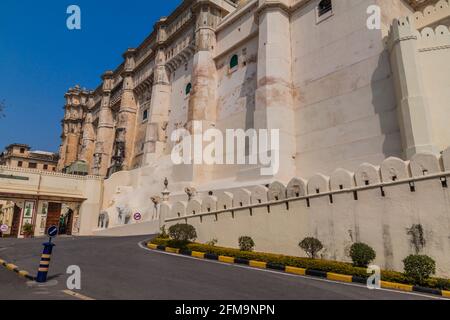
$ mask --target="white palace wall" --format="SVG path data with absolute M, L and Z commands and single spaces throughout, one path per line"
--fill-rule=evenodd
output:
M 306 237 L 312 236 L 321 240 L 325 248 L 321 253 L 322 258 L 341 261 L 349 261 L 348 250 L 353 243 L 361 241 L 373 247 L 378 254 L 375 263 L 385 269 L 403 271 L 402 260 L 410 254 L 416 253 L 412 236 L 408 231 L 416 225 L 423 227 L 424 247 L 419 251 L 437 260 L 438 276 L 450 276 L 450 159 L 450 148 L 441 159 L 432 154 L 418 154 L 410 162 L 391 157 L 378 166 L 364 163 L 354 172 L 339 169 L 330 176 L 316 175 L 307 180 L 293 179 L 287 186 L 276 181 L 267 187 L 261 185 L 214 191 L 214 195 L 200 194 L 195 199 L 161 204 L 161 214 L 167 227 L 177 223 L 189 223 L 196 228 L 199 242 L 204 243 L 216 238 L 220 246 L 237 248 L 239 236 L 251 236 L 256 244 L 255 250 L 298 256 L 305 256 L 297 244 Z

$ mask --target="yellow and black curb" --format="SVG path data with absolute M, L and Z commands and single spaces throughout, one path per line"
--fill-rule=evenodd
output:
M 146 245 L 149 249 L 187 256 L 189 256 L 200 259 L 214 260 L 225 263 L 234 264 L 246 265 L 253 268 L 266 269 L 274 270 L 296 275 L 317 277 L 340 282 L 366 284 L 368 279 L 360 277 L 344 275 L 340 274 L 315 270 L 310 269 L 306 269 L 275 264 L 246 259 L 223 256 L 194 251 L 177 249 L 155 244 L 147 243 Z M 437 295 L 448 298 L 450 298 L 450 291 L 429 288 L 411 285 L 389 282 L 385 281 L 381 281 L 381 287 L 385 289 L 390 289 L 408 292 L 416 292 Z
M 19 267 L 11 263 L 8 263 L 4 260 L 0 259 L 0 265 L 1 265 L 7 269 L 7 270 L 12 271 L 19 275 L 19 276 L 27 279 L 33 281 L 35 280 L 35 277 L 31 275 L 30 274 L 30 273 L 24 270 L 20 270 Z

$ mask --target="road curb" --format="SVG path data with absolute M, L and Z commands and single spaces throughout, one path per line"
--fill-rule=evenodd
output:
M 269 269 L 302 276 L 308 276 L 322 278 L 338 282 L 350 283 L 367 284 L 367 279 L 356 276 L 352 276 L 309 269 L 300 268 L 269 263 L 252 260 L 222 256 L 218 256 L 214 254 L 208 254 L 200 252 L 186 250 L 182 250 L 149 243 L 144 243 L 146 247 L 152 250 L 161 251 L 174 254 L 189 256 L 199 259 L 213 260 L 225 263 L 246 265 L 252 268 L 259 269 Z M 391 289 L 406 292 L 413 292 L 430 294 L 450 298 L 450 291 L 436 289 L 390 282 L 386 281 L 381 281 L 381 288 L 386 289 Z
M 25 278 L 32 281 L 35 281 L 35 277 L 31 275 L 30 274 L 30 273 L 24 270 L 20 270 L 19 267 L 11 263 L 9 263 L 2 259 L 0 259 L 0 265 L 7 269 L 8 270 L 13 272 L 20 276 L 20 277 Z

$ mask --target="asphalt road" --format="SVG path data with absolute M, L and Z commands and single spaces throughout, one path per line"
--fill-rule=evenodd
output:
M 74 299 L 61 291 L 67 289 L 66 284 L 68 276 L 66 272 L 68 266 L 75 265 L 80 266 L 82 289 L 76 292 L 94 299 L 151 300 L 327 300 L 421 300 L 434 297 L 383 290 L 369 290 L 364 286 L 331 282 L 326 280 L 295 276 L 279 273 L 177 256 L 143 249 L 137 244 L 150 237 L 109 238 L 57 238 L 52 259 L 49 276 L 55 285 L 43 288 L 29 287 L 26 281 L 11 272 L 0 268 L 0 299 Z M 35 275 L 44 239 L 19 240 L 15 239 L 0 239 L 0 258 L 17 265 Z

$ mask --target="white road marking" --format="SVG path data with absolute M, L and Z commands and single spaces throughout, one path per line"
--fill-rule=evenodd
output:
M 209 263 L 218 264 L 231 267 L 239 268 L 261 272 L 265 272 L 285 276 L 298 278 L 298 277 L 309 280 L 331 283 L 347 286 L 362 288 L 366 288 L 365 286 L 358 284 L 354 283 L 350 283 L 335 281 L 327 279 L 308 276 L 304 276 L 291 274 L 283 272 L 279 272 L 274 270 L 254 268 L 244 265 L 224 263 L 219 261 L 212 260 L 206 259 L 201 259 L 189 256 L 157 250 L 150 249 L 145 246 L 139 241 L 138 246 L 147 251 L 162 254 L 173 256 L 205 262 Z M 395 293 L 400 294 L 411 295 L 439 300 L 450 300 L 444 297 L 423 294 L 415 292 L 408 292 L 400 291 L 389 289 L 382 288 L 376 290 L 383 291 Z

